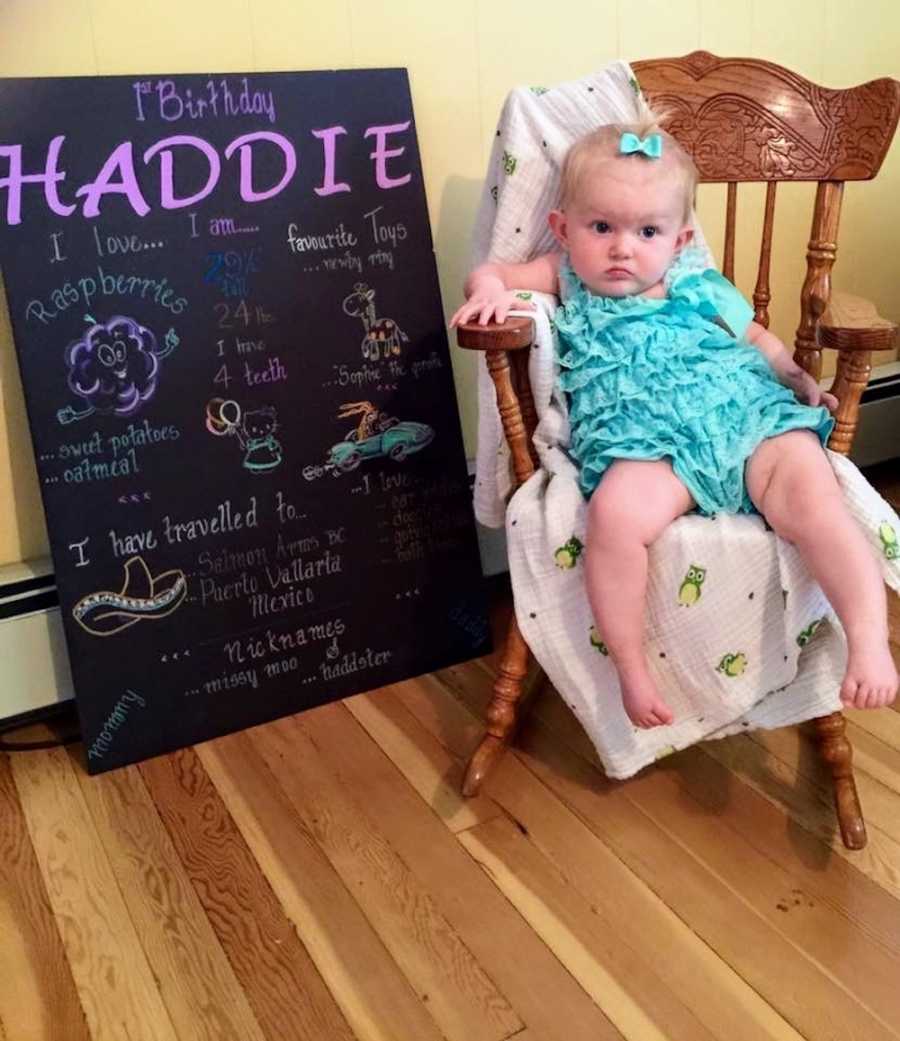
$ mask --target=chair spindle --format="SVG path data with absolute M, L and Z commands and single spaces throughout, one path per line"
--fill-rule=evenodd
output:
M 801 294 L 801 320 L 796 333 L 794 359 L 817 380 L 821 377 L 821 350 L 816 341 L 816 327 L 819 319 L 827 306 L 831 290 L 831 272 L 836 256 L 838 231 L 843 185 L 842 181 L 819 181 L 817 188 L 811 233 L 807 254 L 807 272 Z
M 848 456 L 859 421 L 859 406 L 862 395 L 868 384 L 872 369 L 871 352 L 867 351 L 839 352 L 835 376 L 830 391 L 839 396 L 840 406 L 835 417 L 835 425 L 828 441 L 828 448 L 839 454 Z
M 737 182 L 728 182 L 727 191 L 727 200 L 726 221 L 725 242 L 723 258 L 723 273 L 726 278 L 733 282 L 734 278 L 735 236 L 737 187 Z
M 770 319 L 768 309 L 768 305 L 771 299 L 769 277 L 777 182 L 770 180 L 767 184 L 764 220 L 761 243 L 757 280 L 753 295 L 755 322 L 768 329 Z
M 519 401 L 515 391 L 508 352 L 497 351 L 488 353 L 487 366 L 495 385 L 498 406 L 505 435 L 511 451 L 517 488 L 535 473 L 535 452 L 529 440 Z

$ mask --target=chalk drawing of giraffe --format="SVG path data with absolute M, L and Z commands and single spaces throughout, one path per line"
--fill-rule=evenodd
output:
M 364 283 L 356 283 L 353 292 L 344 299 L 342 305 L 344 311 L 347 315 L 360 318 L 366 330 L 361 346 L 363 359 L 376 361 L 389 355 L 400 355 L 402 343 L 408 342 L 408 337 L 399 327 L 395 321 L 389 318 L 379 318 L 376 313 L 374 302 L 375 290 L 370 288 Z

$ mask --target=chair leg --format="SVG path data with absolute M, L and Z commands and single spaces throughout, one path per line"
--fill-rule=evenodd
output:
M 821 755 L 829 766 L 833 777 L 835 805 L 844 846 L 852 850 L 859 850 L 865 847 L 867 840 L 866 830 L 855 784 L 852 765 L 852 747 L 845 735 L 846 722 L 843 713 L 839 711 L 814 720 Z
M 487 711 L 487 730 L 479 745 L 470 758 L 463 781 L 462 790 L 464 796 L 471 797 L 477 794 L 483 782 L 503 753 L 512 736 L 518 721 L 520 701 L 535 690 L 544 677 L 544 671 L 537 669 L 526 684 L 530 652 L 513 615 L 509 626 L 498 676 L 493 687 L 493 696 Z

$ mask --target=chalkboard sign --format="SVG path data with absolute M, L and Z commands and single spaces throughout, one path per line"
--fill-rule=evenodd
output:
M 489 647 L 479 563 L 406 71 L 394 69 L 335 72 L 0 80 L 0 250 L 49 529 L 89 770 L 97 772 L 482 654 Z

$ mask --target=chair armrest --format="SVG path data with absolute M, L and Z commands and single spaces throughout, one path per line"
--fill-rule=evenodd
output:
M 875 351 L 892 349 L 896 340 L 897 328 L 896 324 L 880 317 L 872 303 L 860 297 L 842 293 L 832 294 L 830 302 L 818 323 L 817 336 L 820 346 L 844 351 Z
M 533 321 L 527 318 L 513 317 L 508 319 L 503 323 L 490 323 L 486 325 L 475 323 L 465 323 L 457 327 L 457 341 L 460 347 L 467 349 L 489 351 L 496 350 L 511 351 L 520 350 L 530 347 L 533 341 Z
M 839 406 L 835 414 L 835 426 L 829 440 L 829 447 L 841 454 L 849 454 L 855 432 L 858 425 L 860 403 L 871 373 L 873 351 L 888 350 L 895 344 L 897 329 L 895 324 L 880 317 L 872 304 L 867 300 L 847 294 L 834 294 L 816 329 L 820 347 L 834 348 L 838 351 L 837 369 L 830 390 L 838 398 Z

